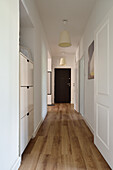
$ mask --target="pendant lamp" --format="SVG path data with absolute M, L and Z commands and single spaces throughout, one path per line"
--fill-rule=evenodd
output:
M 59 45 L 61 47 L 70 47 L 71 45 L 71 41 L 69 33 L 67 30 L 63 30 L 65 31 L 61 32 L 60 36 Z M 63 20 L 64 25 L 66 25 L 67 21 L 68 20 Z
M 66 58 L 60 58 L 60 66 L 64 66 L 66 64 L 65 59 Z

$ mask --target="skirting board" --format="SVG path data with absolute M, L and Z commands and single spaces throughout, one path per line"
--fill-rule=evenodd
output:
M 43 121 L 42 119 L 41 119 L 34 132 L 33 133 L 32 138 L 35 138 L 38 131 Z
M 94 136 L 94 130 L 88 121 L 86 117 L 82 115 L 83 119 L 88 127 Z M 74 109 L 75 111 L 77 110 L 75 109 Z M 78 111 L 78 113 L 79 113 L 79 112 Z
M 21 164 L 21 157 L 18 157 L 18 158 L 15 162 L 11 169 L 12 170 L 18 170 Z

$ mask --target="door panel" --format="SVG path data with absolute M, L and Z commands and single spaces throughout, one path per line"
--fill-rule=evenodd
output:
M 95 94 L 94 92 L 95 98 L 95 131 L 94 140 L 97 147 L 111 167 L 113 168 L 113 32 L 112 34 L 113 28 L 113 9 L 112 9 L 104 21 L 100 26 L 96 32 L 95 37 L 95 82 Z
M 97 104 L 97 135 L 98 137 L 105 146 L 107 148 L 109 148 L 109 109 L 104 106 L 100 104 Z
M 107 95 L 109 91 L 109 69 L 108 71 L 109 67 L 109 46 L 108 48 L 109 42 L 109 25 L 107 21 L 102 27 L 98 33 L 97 33 L 98 49 L 97 54 L 98 52 L 98 66 L 99 64 L 98 71 L 98 93 Z
M 71 69 L 55 69 L 55 103 L 70 103 L 71 99 Z

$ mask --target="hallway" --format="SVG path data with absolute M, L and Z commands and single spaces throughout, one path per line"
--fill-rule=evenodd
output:
M 38 132 L 38 133 L 35 139 L 31 140 L 31 141 L 28 146 L 23 155 L 22 165 L 21 166 L 19 170 L 83 170 L 87 169 L 89 170 L 93 169 L 97 170 L 106 170 L 110 169 L 109 167 L 99 152 L 96 148 L 93 143 L 93 136 L 89 129 L 86 125 L 81 115 L 75 111 L 74 110 L 73 105 L 69 104 L 57 104 L 54 106 L 49 106 L 48 109 L 48 113 L 46 118 Z

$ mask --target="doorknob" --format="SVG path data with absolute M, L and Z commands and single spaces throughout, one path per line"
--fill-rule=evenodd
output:
M 29 113 L 27 113 L 27 116 L 29 116 Z

